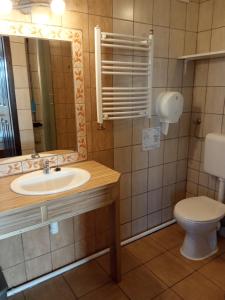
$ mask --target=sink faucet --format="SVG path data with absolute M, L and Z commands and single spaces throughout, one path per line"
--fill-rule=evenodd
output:
M 32 159 L 39 158 L 40 158 L 40 154 L 36 152 L 35 151 L 32 155 L 31 153 L 31 157 Z
M 50 169 L 49 160 L 45 160 L 43 163 L 43 173 L 45 174 L 49 174 L 50 173 Z

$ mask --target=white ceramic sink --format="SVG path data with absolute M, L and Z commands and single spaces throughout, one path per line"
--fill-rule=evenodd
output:
M 89 180 L 91 176 L 89 172 L 85 170 L 78 168 L 70 168 L 65 167 L 60 169 L 62 170 L 57 172 L 54 170 L 52 168 L 49 174 L 44 174 L 43 170 L 37 171 L 23 175 L 14 180 L 11 184 L 11 189 L 15 192 L 19 194 L 26 195 L 42 195 L 53 194 L 69 190 L 80 186 L 84 184 Z

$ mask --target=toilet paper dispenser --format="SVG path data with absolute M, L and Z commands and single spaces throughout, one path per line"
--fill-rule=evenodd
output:
M 181 93 L 177 92 L 162 92 L 164 93 L 160 93 L 156 100 L 156 112 L 157 114 L 160 118 L 161 126 L 161 130 L 164 135 L 168 135 L 169 124 L 172 123 L 177 123 L 183 111 L 183 105 L 184 99 Z

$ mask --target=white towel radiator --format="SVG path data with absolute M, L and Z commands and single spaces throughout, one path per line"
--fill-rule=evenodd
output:
M 101 32 L 100 26 L 95 26 L 95 61 L 96 83 L 97 120 L 101 128 L 103 128 L 103 120 L 112 120 L 136 118 L 144 117 L 151 118 L 152 83 L 153 65 L 153 32 L 146 38 L 138 36 L 104 32 Z M 119 86 L 119 87 L 114 86 L 110 87 L 102 86 L 102 75 L 131 76 L 137 76 L 143 78 L 144 85 L 136 87 Z M 105 60 L 102 59 L 102 47 L 116 49 L 133 51 L 125 54 L 133 56 L 133 61 Z M 144 56 L 146 62 L 138 62 L 136 58 Z

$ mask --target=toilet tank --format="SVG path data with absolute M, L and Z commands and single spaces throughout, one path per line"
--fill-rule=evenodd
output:
M 206 172 L 217 177 L 225 179 L 225 135 L 211 133 L 206 136 L 205 144 L 204 163 L 204 168 L 205 172 Z

